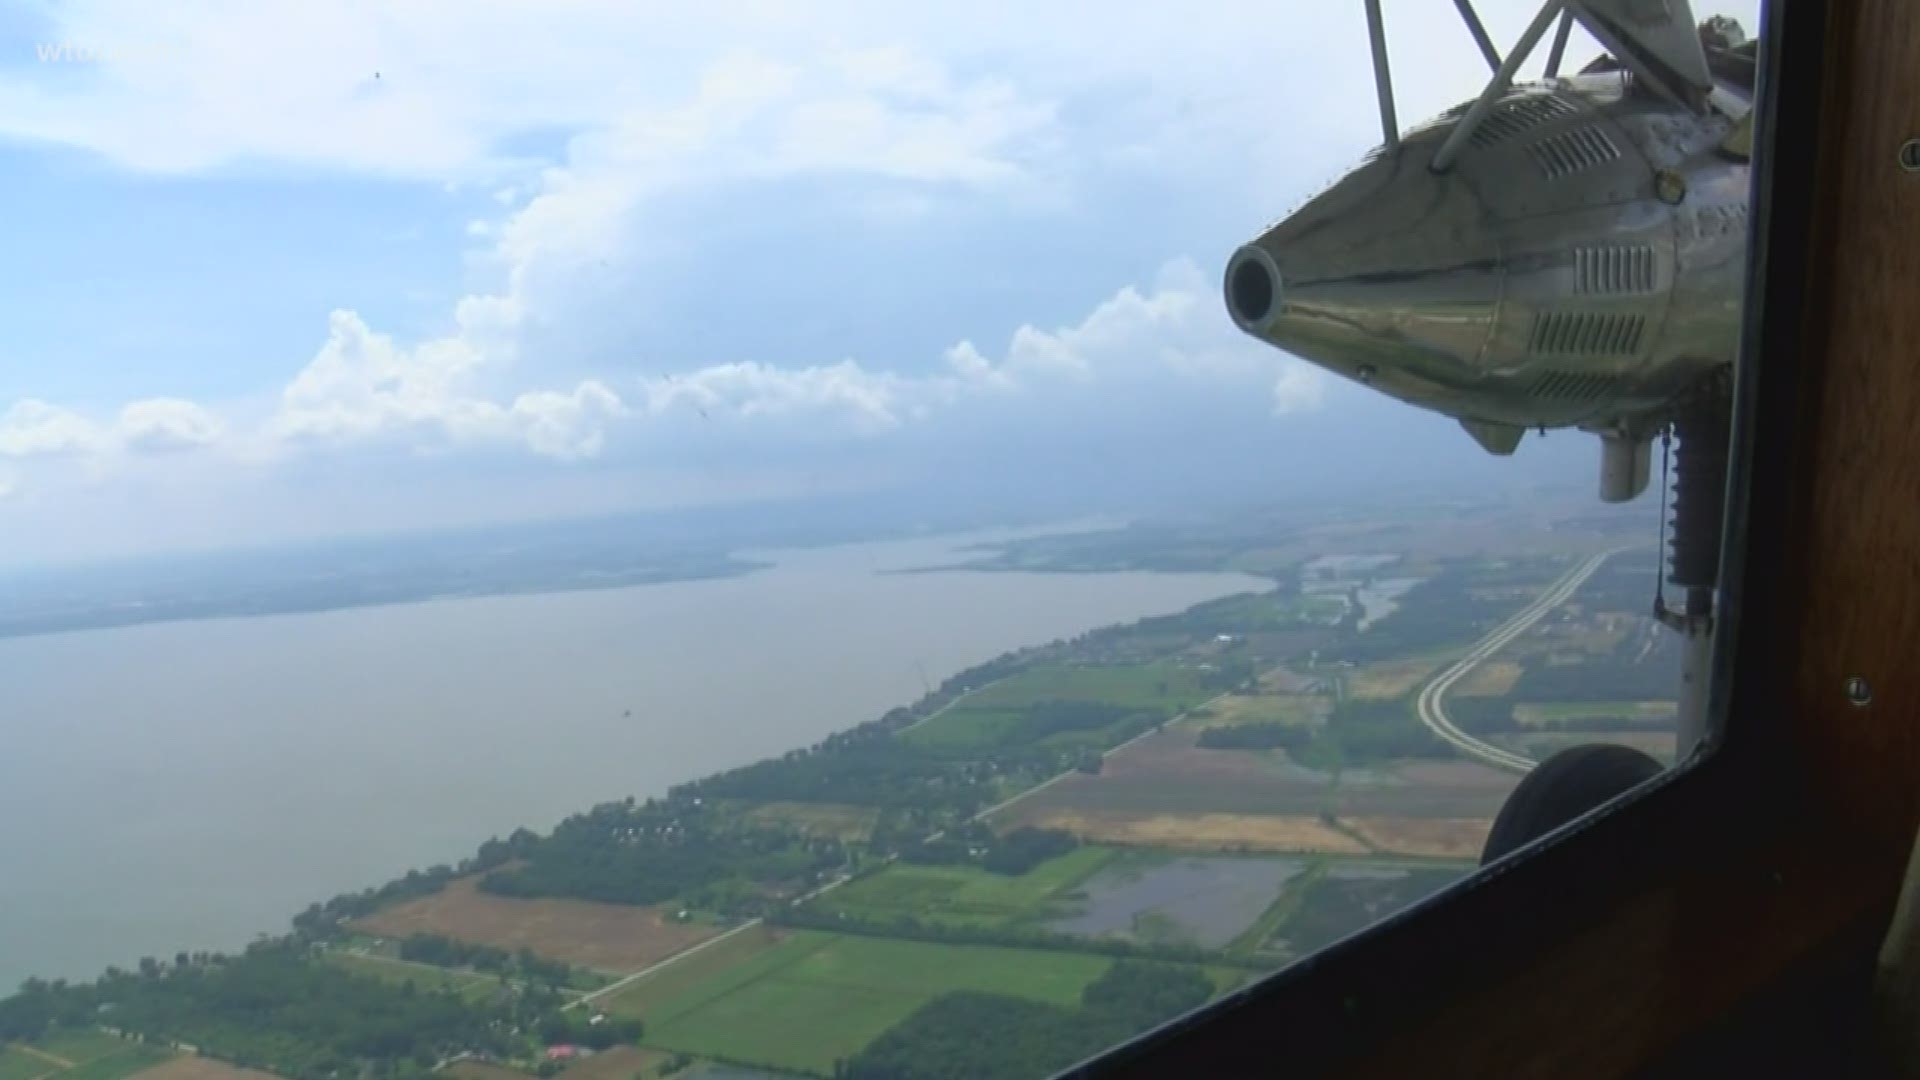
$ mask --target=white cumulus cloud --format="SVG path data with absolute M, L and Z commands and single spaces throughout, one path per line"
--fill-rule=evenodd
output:
M 108 434 L 101 426 L 73 411 L 34 398 L 26 398 L 13 403 L 0 418 L 0 456 L 20 458 L 48 455 L 80 455 L 104 449 L 109 443 Z
M 517 442 L 544 456 L 566 459 L 594 456 L 602 449 L 604 423 L 627 413 L 617 394 L 597 380 L 585 380 L 570 390 L 531 390 L 509 396 L 488 394 L 486 384 L 502 358 L 490 355 L 467 334 L 436 338 L 408 348 L 371 329 L 354 311 L 336 311 L 330 317 L 328 339 L 282 392 L 279 408 L 266 426 L 269 437 L 294 442 L 345 443 L 369 439 L 422 434 L 453 444 Z
M 854 360 L 792 369 L 758 362 L 721 364 L 641 381 L 645 411 L 652 416 L 682 408 L 749 418 L 803 415 L 845 418 L 856 433 L 877 434 L 908 423 L 933 420 L 943 408 L 1005 399 L 1098 401 L 1102 393 L 1151 391 L 1155 385 L 1182 384 L 1192 389 L 1234 392 L 1252 385 L 1270 394 L 1275 415 L 1305 411 L 1320 406 L 1327 378 L 1322 371 L 1250 340 L 1229 325 L 1210 283 L 1190 259 L 1168 263 L 1151 289 L 1121 288 L 1077 323 L 1047 330 L 1024 324 L 1013 331 L 1001 359 L 991 360 L 969 339 L 944 351 L 945 366 L 914 373 L 869 367 Z
M 115 430 L 121 445 L 136 451 L 171 451 L 211 445 L 221 437 L 225 426 L 221 418 L 199 404 L 181 398 L 152 398 L 129 403 L 122 408 Z

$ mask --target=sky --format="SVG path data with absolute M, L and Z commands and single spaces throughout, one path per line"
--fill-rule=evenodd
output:
M 1090 4 L 569 0 L 254 2 L 79 0 L 0 4 L 0 189 L 10 197 L 0 295 L 0 565 L 626 510 L 905 489 L 951 491 L 955 499 L 1299 495 L 1367 482 L 1502 484 L 1593 469 L 1591 439 L 1555 435 L 1510 461 L 1486 458 L 1451 423 L 1378 398 L 1238 334 L 1219 301 L 1218 275 L 1232 249 L 1341 173 L 1380 139 L 1360 4 Z M 1487 71 L 1445 0 L 1387 0 L 1386 23 L 1402 127 L 1475 94 Z M 1481 14 L 1502 46 L 1517 37 L 1534 5 L 1482 0 Z M 1581 63 L 1598 48 L 1577 38 L 1568 56 Z M 1751 0 L 1726 9 L 1756 29 Z

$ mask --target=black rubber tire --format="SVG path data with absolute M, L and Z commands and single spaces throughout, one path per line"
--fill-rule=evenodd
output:
M 1554 754 L 1534 768 L 1511 793 L 1500 810 L 1483 849 L 1481 864 L 1489 863 L 1567 823 L 1659 774 L 1664 767 L 1651 756 L 1629 747 L 1607 744 L 1593 744 L 1571 747 Z

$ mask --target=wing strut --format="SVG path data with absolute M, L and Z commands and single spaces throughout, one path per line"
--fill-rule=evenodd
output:
M 1455 5 L 1475 43 L 1488 63 L 1491 71 L 1497 72 L 1501 65 L 1501 59 L 1491 39 L 1477 15 L 1472 5 L 1472 0 L 1455 0 Z
M 1398 129 L 1380 0 L 1366 0 L 1365 4 L 1384 147 L 1390 152 L 1399 144 Z
M 1573 11 L 1567 10 L 1562 13 L 1545 65 L 1544 78 L 1550 80 L 1556 78 L 1562 61 L 1573 23 Z
M 1434 155 L 1430 167 L 1435 172 L 1447 171 L 1467 140 L 1489 112 L 1494 101 L 1508 88 L 1515 74 L 1545 33 L 1547 28 L 1565 7 L 1565 0 L 1547 0 L 1467 112 L 1449 133 L 1446 140 Z

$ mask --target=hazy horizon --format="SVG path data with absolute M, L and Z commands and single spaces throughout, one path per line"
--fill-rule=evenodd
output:
M 990 514 L 1117 512 L 1389 487 L 1510 490 L 1545 481 L 1592 483 L 1596 440 L 1577 432 L 1527 440 L 1513 459 L 1489 458 L 1452 421 L 1386 400 L 1240 335 L 1221 304 L 1218 279 L 1233 248 L 1361 157 L 1378 138 L 1359 8 L 1301 9 L 1285 34 L 1252 49 L 1243 34 L 1267 9 L 1232 5 L 1200 20 L 1155 7 L 1107 11 L 1097 43 L 1060 11 L 942 12 L 841 2 L 796 17 L 757 5 L 650 11 L 612 4 L 415 5 L 385 14 L 260 5 L 241 11 L 103 1 L 0 12 L 0 172 L 31 215 L 0 278 L 12 330 L 0 381 L 0 564 L 16 565 L 644 511 L 830 499 L 951 501 Z M 1400 117 L 1431 116 L 1477 92 L 1485 67 L 1446 5 L 1391 3 L 1386 11 Z M 1532 9 L 1512 1 L 1480 5 L 1495 38 L 1511 39 Z M 1576 32 L 1571 58 L 1598 49 Z

